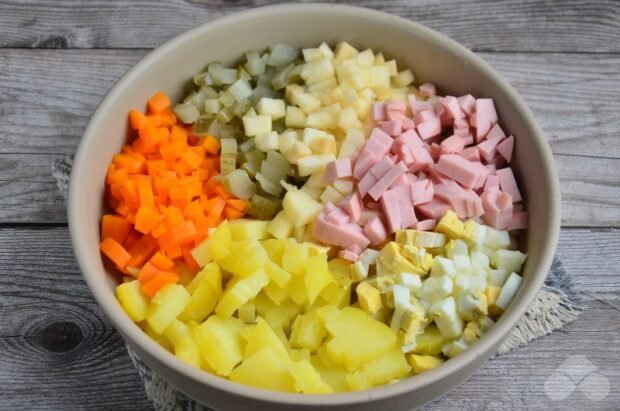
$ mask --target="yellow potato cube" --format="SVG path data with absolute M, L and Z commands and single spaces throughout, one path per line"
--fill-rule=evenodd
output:
M 256 309 L 255 305 L 251 300 L 241 306 L 238 310 L 238 318 L 242 321 L 247 324 L 251 324 L 256 322 Z
M 334 364 L 329 365 L 325 365 L 323 361 L 317 356 L 313 356 L 310 360 L 316 371 L 320 374 L 322 378 L 334 392 L 342 392 L 349 391 L 347 380 L 347 373 L 343 366 Z
M 212 315 L 204 322 L 190 331 L 192 338 L 197 345 L 203 358 L 218 375 L 228 376 L 232 370 L 243 358 L 245 340 L 240 336 L 245 327 L 244 323 L 233 317 L 226 318 L 216 315 Z
M 289 355 L 285 346 L 270 325 L 263 319 L 259 317 L 256 325 L 246 328 L 241 334 L 246 342 L 244 353 L 244 358 L 248 358 L 263 349 L 267 347 L 273 350 L 273 352 L 285 359 L 289 359 Z
M 263 267 L 270 261 L 267 253 L 258 240 L 249 240 L 231 243 L 231 250 L 228 256 L 218 261 L 218 263 L 222 269 L 231 273 L 236 276 L 245 277 L 256 272 Z
M 310 394 L 324 394 L 333 392 L 330 386 L 323 380 L 321 376 L 308 360 L 304 360 L 295 362 L 290 365 L 290 370 L 295 382 L 295 386 L 298 392 Z
M 291 346 L 295 348 L 305 348 L 314 351 L 318 349 L 326 335 L 326 330 L 321 320 L 315 311 L 310 311 L 308 313 L 298 316 L 294 322 L 292 328 L 290 339 Z
M 231 247 L 231 234 L 229 225 L 227 221 L 225 221 L 216 228 L 215 232 L 193 249 L 191 253 L 196 262 L 202 267 L 211 261 L 216 260 L 216 261 L 225 257 L 230 253 Z
M 200 368 L 203 362 L 198 346 L 189 335 L 178 341 L 175 345 L 174 352 L 176 357 L 185 362 L 195 367 Z
M 177 343 L 182 339 L 186 337 L 190 336 L 190 328 L 184 323 L 178 320 L 175 320 L 164 330 L 163 334 L 171 343 L 172 345 L 176 347 Z
M 432 324 L 427 326 L 422 334 L 417 335 L 415 342 L 415 347 L 413 350 L 414 353 L 424 355 L 440 355 L 442 347 L 445 341 L 438 328 L 435 324 Z
M 328 268 L 327 257 L 325 254 L 320 254 L 306 259 L 304 263 L 305 273 L 305 283 L 307 290 L 309 303 L 313 304 L 321 291 L 326 287 L 335 281 Z
M 346 374 L 346 379 L 348 387 L 351 391 L 359 391 L 371 388 L 372 384 L 367 375 L 363 372 L 356 372 Z
M 364 369 L 364 373 L 372 385 L 377 385 L 386 383 L 392 380 L 401 378 L 407 375 L 411 368 L 408 364 L 404 354 L 399 348 L 396 348 L 385 354 L 366 363 L 363 368 Z
M 269 280 L 265 270 L 260 269 L 253 274 L 241 279 L 233 284 L 228 286 L 222 295 L 220 300 L 215 309 L 215 312 L 220 315 L 226 317 L 232 316 L 233 314 L 238 308 L 252 299 L 268 284 Z
M 203 321 L 213 310 L 218 300 L 222 293 L 222 278 L 219 266 L 215 263 L 210 263 L 205 266 L 188 286 L 188 290 L 192 290 L 190 300 L 179 318 L 184 321 L 193 320 L 199 322 Z
M 295 381 L 291 373 L 289 364 L 290 360 L 283 359 L 272 348 L 266 347 L 246 359 L 229 374 L 229 380 L 256 387 L 280 391 L 296 392 Z
M 430 355 L 420 355 L 412 354 L 408 356 L 408 361 L 411 366 L 414 373 L 419 374 L 434 368 L 443 363 L 444 361 L 441 357 Z
M 330 284 L 324 288 L 319 297 L 319 299 L 323 301 L 327 304 L 336 306 L 340 308 L 343 308 L 350 305 L 351 295 L 351 290 L 350 285 L 347 286 L 337 282 Z
M 267 228 L 269 221 L 242 219 L 229 221 L 229 225 L 232 241 L 261 240 L 268 237 Z
M 358 297 L 358 301 L 362 309 L 368 313 L 373 314 L 380 310 L 383 306 L 381 299 L 381 294 L 378 289 L 374 287 L 367 282 L 361 282 L 356 288 L 356 293 Z
M 149 299 L 147 295 L 143 293 L 141 289 L 142 285 L 137 279 L 132 281 L 126 282 L 121 284 L 116 287 L 116 295 L 119 302 L 124 310 L 131 319 L 136 322 L 143 321 L 146 317 L 149 303 Z
M 279 286 L 273 282 L 271 282 L 265 286 L 263 290 L 268 297 L 275 303 L 279 305 L 286 299 L 290 298 L 290 291 L 288 286 L 283 288 Z M 290 286 L 290 280 L 289 283 Z
M 285 239 L 270 239 L 261 241 L 261 244 L 266 251 L 271 261 L 278 265 L 282 265 L 282 257 L 284 253 L 287 240 Z
M 291 359 L 291 360 L 296 361 L 308 360 L 309 361 L 311 357 L 311 352 L 307 349 L 303 348 L 305 349 L 289 349 L 289 355 Z
M 170 342 L 167 337 L 162 334 L 155 331 L 153 329 L 147 322 L 144 330 L 147 335 L 151 338 L 158 344 L 168 351 L 170 352 L 174 352 L 174 346 Z
M 307 244 L 303 243 L 297 243 L 294 239 L 290 239 L 285 243 L 284 252 L 282 258 L 282 267 L 287 271 L 294 275 L 302 275 L 304 272 L 304 262 L 309 256 L 309 248 Z
M 343 364 L 347 370 L 359 369 L 363 364 L 388 352 L 396 347 L 396 335 L 387 325 L 374 320 L 367 316 L 363 311 L 350 307 L 346 307 L 336 315 L 332 315 L 326 322 L 326 328 L 333 337 L 326 345 L 329 356 L 334 362 Z
M 268 261 L 265 266 L 265 270 L 271 282 L 275 283 L 278 287 L 284 287 L 290 282 L 291 278 L 291 274 L 272 261 Z
M 254 299 L 257 311 L 274 329 L 288 327 L 292 321 L 301 311 L 302 307 L 295 303 L 289 299 L 282 301 L 279 305 L 274 302 L 262 292 Z
M 162 333 L 183 311 L 190 300 L 190 295 L 183 286 L 176 284 L 168 284 L 161 289 L 150 301 L 147 311 L 146 320 L 156 333 Z
M 291 299 L 298 305 L 302 306 L 308 303 L 308 290 L 306 285 L 305 276 L 301 275 L 294 275 L 286 288 L 286 289 Z

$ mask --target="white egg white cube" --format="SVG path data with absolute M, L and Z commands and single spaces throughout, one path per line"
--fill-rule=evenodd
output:
M 436 301 L 432 304 L 429 310 L 429 313 L 437 325 L 441 334 L 444 338 L 451 339 L 457 338 L 463 333 L 463 322 L 457 311 L 456 303 L 453 297 L 448 297 Z

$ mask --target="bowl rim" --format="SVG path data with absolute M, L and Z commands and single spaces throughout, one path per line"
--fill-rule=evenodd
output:
M 200 25 L 178 35 L 156 48 L 139 61 L 120 78 L 100 103 L 91 118 L 82 136 L 73 162 L 68 199 L 68 216 L 69 228 L 74 250 L 81 272 L 96 300 L 108 318 L 130 344 L 137 346 L 167 367 L 199 384 L 206 384 L 225 392 L 256 400 L 287 405 L 323 406 L 328 405 L 346 405 L 398 396 L 410 391 L 422 389 L 436 383 L 465 368 L 481 357 L 489 357 L 491 351 L 502 342 L 524 313 L 543 283 L 552 261 L 560 230 L 560 202 L 559 181 L 550 148 L 538 123 L 530 110 L 510 84 L 484 60 L 465 47 L 445 35 L 416 22 L 384 12 L 351 5 L 315 3 L 311 4 L 278 4 L 241 11 Z M 87 176 L 79 172 L 89 160 L 84 153 L 89 142 L 95 138 L 97 126 L 123 89 L 152 64 L 171 50 L 194 38 L 201 36 L 204 31 L 214 31 L 220 26 L 255 18 L 268 17 L 275 13 L 325 12 L 371 19 L 383 19 L 417 32 L 435 43 L 441 43 L 453 53 L 466 60 L 494 82 L 533 130 L 532 137 L 533 143 L 543 159 L 550 202 L 550 215 L 556 217 L 548 222 L 548 234 L 550 241 L 545 245 L 538 264 L 539 268 L 530 279 L 530 287 L 519 291 L 519 298 L 514 300 L 495 326 L 479 341 L 457 356 L 438 367 L 414 378 L 408 377 L 397 383 L 361 391 L 320 395 L 286 393 L 245 386 L 214 375 L 186 364 L 161 347 L 143 332 L 124 312 L 112 293 L 101 291 L 102 285 L 101 273 L 92 268 L 85 245 L 80 239 L 82 229 L 79 223 L 81 212 L 77 190 Z

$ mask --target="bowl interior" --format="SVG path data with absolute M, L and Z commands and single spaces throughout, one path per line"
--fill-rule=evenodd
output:
M 493 349 L 509 331 L 541 285 L 552 260 L 559 227 L 559 195 L 557 178 L 548 148 L 541 131 L 529 111 L 513 90 L 495 71 L 466 49 L 433 31 L 411 22 L 391 15 L 353 7 L 336 5 L 289 5 L 263 8 L 237 14 L 197 28 L 178 37 L 151 53 L 122 78 L 98 108 L 83 136 L 74 164 L 71 181 L 69 219 L 76 255 L 88 284 L 106 313 L 129 342 L 137 345 L 176 369 L 224 389 L 264 397 L 266 392 L 245 387 L 240 388 L 177 362 L 144 336 L 123 312 L 114 297 L 115 280 L 106 271 L 98 250 L 100 218 L 105 208 L 102 199 L 106 169 L 113 154 L 119 151 L 127 137 L 127 114 L 130 109 L 144 109 L 146 100 L 155 92 L 161 90 L 178 100 L 186 92 L 189 79 L 211 61 L 236 62 L 246 50 L 262 49 L 271 44 L 282 43 L 302 47 L 315 47 L 323 41 L 333 45 L 340 41 L 347 41 L 360 49 L 370 48 L 383 52 L 387 58 L 396 58 L 400 68 L 412 68 L 418 84 L 428 81 L 436 83 L 441 93 L 459 95 L 470 93 L 477 97 L 493 97 L 504 129 L 516 138 L 513 166 L 523 192 L 530 220 L 525 242 L 529 257 L 525 267 L 522 286 L 512 305 L 495 327 L 484 339 L 469 350 L 436 370 L 407 381 L 370 391 L 387 396 L 421 387 L 465 366 L 479 356 L 491 356 Z M 314 401 L 311 396 L 289 395 L 297 404 Z M 362 393 L 338 395 L 356 402 L 365 398 Z M 286 394 L 267 393 L 272 397 L 288 398 Z

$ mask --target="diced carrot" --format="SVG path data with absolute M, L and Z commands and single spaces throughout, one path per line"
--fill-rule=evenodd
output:
M 130 203 L 137 204 L 139 203 L 139 195 L 138 188 L 136 180 L 129 179 L 120 184 L 120 191 L 122 198 L 126 203 Z
M 121 183 L 114 183 L 109 186 L 110 192 L 109 190 L 109 194 L 115 199 L 118 200 L 122 200 L 123 197 L 122 194 L 121 188 L 123 184 Z M 115 208 L 117 207 L 112 207 Z
M 123 168 L 116 168 L 115 164 L 110 164 L 106 178 L 106 184 L 110 185 L 115 183 L 119 183 L 128 179 L 128 173 L 127 169 Z
M 147 104 L 149 113 L 154 114 L 158 114 L 164 111 L 169 108 L 171 104 L 171 100 L 169 99 L 167 95 L 162 92 L 158 92 L 149 99 Z
M 169 127 L 177 124 L 178 120 L 177 116 L 174 113 L 170 108 L 169 108 L 158 114 L 160 117 L 162 121 L 162 125 Z
M 142 142 L 143 152 L 148 152 L 150 149 L 155 147 L 162 139 L 162 135 L 160 130 L 167 130 L 162 128 L 158 128 L 150 124 L 140 129 L 139 134 L 139 139 L 135 142 Z
M 219 158 L 208 157 L 204 159 L 202 165 L 201 163 L 201 168 L 207 169 L 212 175 L 218 173 L 219 171 Z
M 226 201 L 227 207 L 230 207 L 237 210 L 241 212 L 245 212 L 248 209 L 249 205 L 247 201 L 246 200 L 231 198 Z
M 210 135 L 207 136 L 207 137 L 203 139 L 202 143 L 202 147 L 204 147 L 208 153 L 213 154 L 215 154 L 214 155 L 218 153 L 220 149 L 220 141 L 214 137 Z
M 155 127 L 159 127 L 164 126 L 165 118 L 158 114 L 147 114 L 146 116 L 149 121 L 149 123 Z
M 158 242 L 155 238 L 148 234 L 142 236 L 128 251 L 131 256 L 131 260 L 126 264 L 133 267 L 141 267 L 152 255 L 157 248 Z
M 180 246 L 176 246 L 178 247 L 173 247 L 169 249 L 165 250 L 163 250 L 164 254 L 170 259 L 174 260 L 178 259 L 182 257 L 182 251 Z
M 150 260 L 150 262 L 158 268 L 165 271 L 169 271 L 173 269 L 175 265 L 174 266 L 174 262 L 165 256 L 160 252 L 156 252 Z
M 113 262 L 118 268 L 123 269 L 127 266 L 128 262 L 131 260 L 131 256 L 124 247 L 111 237 L 109 237 L 100 242 L 100 248 L 101 252 Z
M 122 154 L 117 154 L 113 156 L 113 162 L 117 167 L 126 169 L 129 174 L 136 174 L 143 173 L 146 167 L 145 162 L 141 160 L 141 159 L 134 155 L 124 153 Z
M 231 207 L 225 207 L 224 211 L 223 212 L 225 218 L 229 220 L 232 220 L 241 218 L 244 216 L 244 212 L 235 209 Z
M 131 249 L 136 242 L 141 238 L 141 234 L 136 231 L 136 230 L 132 228 L 129 233 L 122 245 L 127 250 L 131 251 Z
M 170 133 L 170 137 L 171 141 L 186 144 L 188 139 L 188 134 L 187 130 L 186 130 L 181 127 L 176 126 L 172 126 L 171 129 Z
M 202 168 L 198 168 L 198 169 L 193 171 L 191 175 L 197 178 L 199 182 L 203 182 L 208 181 L 211 176 L 211 173 L 206 169 Z
M 120 201 L 115 210 L 118 214 L 125 217 L 125 218 L 131 213 L 131 209 L 129 205 L 123 201 Z
M 154 238 L 158 239 L 162 236 L 167 232 L 167 228 L 165 223 L 162 219 L 162 221 L 159 221 L 150 233 Z
M 102 219 L 101 237 L 103 241 L 107 238 L 112 238 L 120 244 L 124 244 L 123 243 L 129 234 L 132 228 L 130 223 L 124 218 L 117 215 L 111 214 L 105 214 Z
M 154 176 L 159 175 L 159 173 L 166 170 L 167 169 L 166 162 L 163 160 L 147 160 L 146 162 L 147 172 L 150 176 Z
M 166 208 L 166 210 L 162 212 L 165 217 L 164 222 L 168 230 L 172 229 L 172 228 L 182 224 L 185 222 L 182 212 L 179 208 L 172 206 Z
M 223 198 L 224 199 L 228 199 L 232 197 L 232 196 L 225 188 L 222 184 L 219 184 L 215 189 L 217 195 Z
M 184 154 L 187 149 L 187 145 L 185 142 L 172 140 L 167 142 L 160 145 L 159 151 L 163 159 L 167 162 L 172 162 L 178 159 Z
M 152 205 L 141 205 L 136 215 L 135 229 L 143 234 L 147 234 L 151 232 L 163 217 L 158 212 Z
M 155 296 L 160 289 L 169 284 L 173 284 L 179 282 L 179 276 L 175 273 L 167 273 L 165 274 L 161 274 L 151 280 L 147 283 L 143 285 L 142 290 L 145 294 L 151 297 Z
M 139 201 L 141 205 L 154 207 L 155 203 L 154 202 L 154 197 L 151 183 L 149 177 L 142 177 L 137 180 L 137 185 L 139 197 Z
M 188 269 L 194 273 L 197 273 L 200 269 L 201 268 L 197 262 L 194 259 L 191 254 L 191 248 L 186 246 L 187 247 L 182 247 L 183 260 L 185 263 Z
M 138 280 L 143 284 L 148 282 L 162 273 L 163 270 L 160 269 L 151 262 L 147 261 L 140 270 L 138 276 Z
M 193 240 L 197 233 L 194 223 L 190 220 L 186 221 L 182 224 L 172 228 L 158 240 L 159 245 L 163 250 L 171 249 L 175 247 L 181 246 Z
M 205 211 L 209 217 L 220 218 L 221 215 L 226 205 L 226 200 L 220 197 L 213 197 L 206 201 L 204 205 Z
M 142 113 L 136 110 L 131 110 L 129 113 L 129 118 L 132 129 L 138 131 L 142 128 L 146 126 L 149 122 L 148 118 Z

